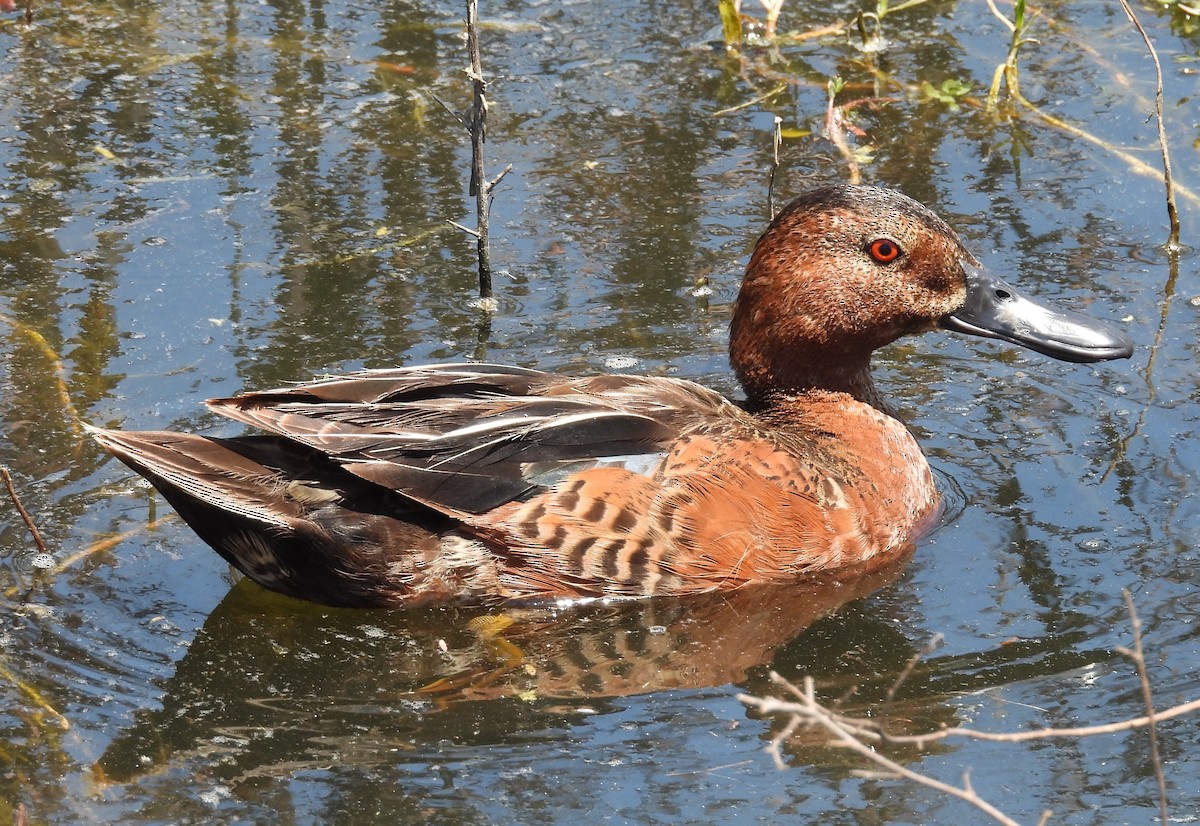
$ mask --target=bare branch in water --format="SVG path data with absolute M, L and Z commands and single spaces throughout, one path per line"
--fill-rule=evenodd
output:
M 1128 591 L 1124 595 L 1131 621 L 1134 641 L 1133 649 L 1117 648 L 1136 663 L 1148 715 L 1105 724 L 1074 728 L 1047 728 L 1017 732 L 989 732 L 960 727 L 947 728 L 922 734 L 896 735 L 885 731 L 886 713 L 875 719 L 846 715 L 816 700 L 812 678 L 805 677 L 803 689 L 774 673 L 770 677 L 793 699 L 739 695 L 739 700 L 766 715 L 787 716 L 786 724 L 766 749 L 783 769 L 782 746 L 801 726 L 820 727 L 833 735 L 835 742 L 849 748 L 884 769 L 889 777 L 903 777 L 968 802 L 1000 823 L 1010 824 L 1015 822 L 975 793 L 966 774 L 961 786 L 950 785 L 904 766 L 883 755 L 877 747 L 881 744 L 906 745 L 922 748 L 931 743 L 958 736 L 978 740 L 1010 743 L 1084 737 L 1146 728 L 1150 731 L 1151 752 L 1150 756 L 1158 783 L 1160 815 L 1164 823 L 1168 822 L 1166 785 L 1157 743 L 1156 723 L 1200 710 L 1200 698 L 1159 711 L 1154 710 L 1141 641 L 1141 626 Z M 888 694 L 888 701 L 924 654 L 928 648 L 910 660 Z M 1045 823 L 1049 813 L 1044 813 L 1041 822 Z
M 1168 243 L 1169 248 L 1178 250 L 1180 245 L 1180 223 L 1175 199 L 1168 145 L 1163 116 L 1163 85 L 1161 65 L 1153 44 L 1127 0 L 1119 0 L 1127 15 L 1143 39 L 1154 64 L 1156 79 L 1155 113 L 1157 122 L 1159 143 L 1163 161 L 1163 171 L 1170 231 Z

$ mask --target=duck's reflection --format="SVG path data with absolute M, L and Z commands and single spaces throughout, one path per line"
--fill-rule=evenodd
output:
M 211 614 L 165 688 L 161 709 L 145 712 L 107 748 L 96 768 L 102 776 L 118 781 L 202 755 L 204 764 L 230 767 L 230 776 L 279 773 L 330 759 L 370 764 L 433 742 L 491 743 L 573 724 L 581 708 L 604 713 L 611 698 L 670 689 L 689 689 L 736 684 L 749 691 L 771 690 L 765 675 L 777 653 L 822 617 L 896 579 L 905 561 L 852 582 L 750 589 L 686 600 L 658 600 L 552 609 L 523 608 L 489 612 L 447 608 L 400 612 L 332 610 L 274 597 L 243 581 Z M 913 646 L 890 622 L 855 610 L 849 636 L 868 645 L 869 672 L 895 672 L 913 652 Z M 800 641 L 806 671 L 820 673 L 823 664 Z M 846 653 L 826 645 L 835 660 Z

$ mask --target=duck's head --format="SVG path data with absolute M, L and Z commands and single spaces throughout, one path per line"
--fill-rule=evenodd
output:
M 744 279 L 731 328 L 731 361 L 750 400 L 757 402 L 814 389 L 841 390 L 873 403 L 877 402 L 869 375 L 870 353 L 902 336 L 939 327 L 1007 341 L 1065 361 L 1090 362 L 1129 357 L 1133 352 L 1130 338 L 1107 324 L 1070 311 L 1053 309 L 1034 302 L 985 270 L 942 219 L 916 201 L 892 190 L 862 186 L 836 186 L 816 190 L 796 199 L 781 212 L 756 244 Z

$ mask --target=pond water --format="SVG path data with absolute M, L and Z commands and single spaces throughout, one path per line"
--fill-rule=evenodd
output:
M 36 4 L 32 29 L 11 14 L 0 29 L 0 459 L 50 549 L 41 557 L 14 509 L 0 506 L 0 819 L 24 803 L 32 823 L 982 823 L 977 809 L 907 780 L 860 776 L 863 760 L 803 729 L 784 745 L 782 771 L 764 749 L 786 722 L 748 711 L 737 694 L 778 694 L 767 673 L 813 678 L 820 696 L 914 733 L 960 723 L 995 731 L 1114 722 L 1144 713 L 1137 671 L 1116 649 L 1133 642 L 1122 589 L 1138 604 L 1155 702 L 1161 708 L 1200 696 L 1200 480 L 1197 257 L 1163 252 L 1168 229 L 1158 169 L 1152 63 L 1117 3 L 1047 2 L 1020 54 L 1021 93 L 1039 109 L 1011 103 L 986 112 L 986 92 L 1011 36 L 984 3 L 927 2 L 886 16 L 882 51 L 864 52 L 840 31 L 724 51 L 716 3 L 510 2 L 482 7 L 485 69 L 492 75 L 489 174 L 514 166 L 495 192 L 492 227 L 499 310 L 487 316 L 474 304 L 474 244 L 447 219 L 474 225 L 466 184 L 470 146 L 452 111 L 469 104 L 460 6 L 440 2 L 82 3 Z M 775 189 L 782 199 L 848 176 L 848 164 L 822 132 L 831 78 L 846 82 L 836 101 L 882 98 L 851 109 L 862 179 L 899 188 L 943 213 L 991 268 L 1029 291 L 1118 323 L 1138 345 L 1133 361 L 1083 367 L 948 333 L 901 341 L 877 357 L 878 382 L 919 435 L 953 507 L 905 568 L 833 597 L 799 588 L 730 599 L 508 614 L 502 634 L 486 634 L 467 610 L 333 611 L 276 597 L 241 582 L 130 472 L 81 435 L 80 421 L 124 428 L 240 433 L 202 410 L 203 399 L 354 368 L 479 358 L 557 371 L 669 373 L 737 393 L 724 351 L 732 302 L 749 249 L 765 222 L 774 117 L 786 131 Z M 1159 804 L 1146 735 L 1141 731 L 1022 744 L 957 741 L 885 751 L 906 766 L 953 784 L 968 770 L 977 793 L 1023 823 L 1149 823 Z M 1164 63 L 1165 103 L 1185 244 L 1200 232 L 1200 40 L 1193 17 L 1136 4 Z M 1173 818 L 1190 823 L 1200 810 L 1200 715 L 1160 723 L 1159 744 Z M 856 3 L 785 3 L 780 32 L 814 32 L 854 18 Z M 886 705 L 886 691 L 935 634 L 941 637 Z

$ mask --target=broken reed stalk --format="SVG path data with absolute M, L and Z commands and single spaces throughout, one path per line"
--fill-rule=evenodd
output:
M 1120 645 L 1115 650 L 1134 661 L 1142 689 L 1148 720 L 1147 730 L 1150 747 L 1150 757 L 1157 781 L 1161 822 L 1165 825 L 1169 822 L 1169 817 L 1165 777 L 1159 753 L 1156 722 L 1151 685 L 1148 677 L 1141 639 L 1141 623 L 1136 612 L 1132 597 L 1128 589 L 1122 589 L 1122 593 L 1130 618 L 1134 643 L 1132 650 Z
M 1155 114 L 1157 122 L 1158 136 L 1163 162 L 1163 173 L 1170 230 L 1167 249 L 1176 250 L 1180 249 L 1180 225 L 1174 192 L 1168 145 L 1163 116 L 1163 83 L 1161 65 L 1155 48 L 1153 44 L 1127 0 L 1120 0 L 1124 11 L 1143 39 L 1154 65 L 1156 79 Z
M 774 188 L 778 169 L 780 164 L 779 153 L 782 137 L 781 129 L 782 117 L 774 116 L 773 143 L 773 159 L 768 181 L 768 198 L 769 220 L 773 221 L 777 213 L 774 198 Z
M 478 33 L 477 0 L 467 0 L 467 32 L 471 79 L 473 84 L 473 101 L 466 125 L 472 141 L 472 165 L 469 194 L 476 198 L 479 293 L 481 298 L 492 297 L 492 284 L 490 267 L 488 187 L 484 183 L 484 164 L 483 149 L 486 138 L 487 101 L 485 95 L 486 84 L 482 72 L 481 54 Z
M 32 536 L 38 551 L 43 554 L 49 554 L 47 547 L 36 525 L 22 504 L 16 492 L 8 469 L 0 466 L 0 476 L 3 480 L 11 500 Z

